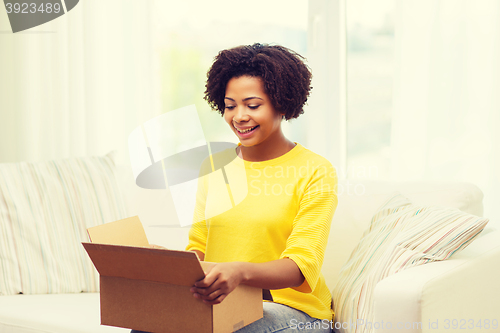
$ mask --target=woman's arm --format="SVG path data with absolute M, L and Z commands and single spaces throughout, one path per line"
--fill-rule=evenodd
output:
M 243 284 L 264 289 L 279 289 L 299 286 L 304 282 L 304 277 L 298 267 L 292 259 L 285 258 L 263 263 L 235 262 L 219 263 L 214 265 L 207 271 L 204 279 L 196 282 L 194 287 L 190 288 L 194 297 L 201 299 L 208 304 L 217 304 L 223 301 L 227 295 L 235 289 L 239 284 Z
M 303 283 L 304 277 L 294 261 L 288 258 L 281 259 L 263 263 L 255 263 L 241 262 L 243 277 L 242 284 L 265 289 L 278 289 L 299 286 Z

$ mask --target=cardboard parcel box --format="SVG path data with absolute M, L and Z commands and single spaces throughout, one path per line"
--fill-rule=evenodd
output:
M 262 289 L 240 285 L 219 304 L 209 305 L 193 297 L 190 289 L 195 282 L 205 277 L 204 270 L 213 263 L 200 262 L 195 252 L 150 248 L 143 227 L 137 216 L 87 229 L 92 243 L 82 243 L 100 275 L 101 324 L 158 333 L 167 332 L 177 333 L 182 332 L 205 333 L 232 332 L 263 317 L 262 296 Z

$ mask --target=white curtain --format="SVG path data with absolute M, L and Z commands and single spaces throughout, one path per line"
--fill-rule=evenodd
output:
M 500 198 L 500 0 L 425 0 L 421 1 L 397 1 L 395 16 L 396 59 L 394 90 L 394 107 L 392 129 L 392 149 L 393 157 L 392 174 L 396 180 L 466 181 L 477 184 L 484 191 L 485 217 L 500 218 L 500 212 L 497 208 Z
M 156 84 L 152 40 L 151 1 L 121 0 L 81 0 L 76 7 L 61 17 L 40 26 L 16 34 L 8 33 L 10 27 L 6 12 L 0 9 L 0 107 L 0 162 L 35 161 L 106 153 L 118 148 L 120 161 L 127 163 L 127 136 L 136 127 L 159 113 L 159 106 L 155 91 Z

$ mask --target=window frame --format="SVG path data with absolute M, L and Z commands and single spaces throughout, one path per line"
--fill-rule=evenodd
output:
M 339 177 L 344 176 L 347 169 L 347 89 L 346 61 L 347 57 L 346 0 L 309 0 L 308 7 L 308 63 L 313 73 L 313 93 L 308 104 L 309 112 L 305 112 L 306 124 L 306 143 L 318 153 L 327 158 L 337 169 Z

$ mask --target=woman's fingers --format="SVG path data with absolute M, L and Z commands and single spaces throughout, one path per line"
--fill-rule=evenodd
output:
M 211 301 L 207 300 L 203 300 L 204 303 L 212 305 L 218 304 L 222 302 L 227 296 L 227 294 L 222 294 L 216 298 L 215 299 Z
M 223 299 L 227 296 L 221 289 L 217 289 L 211 292 L 210 291 L 209 289 L 199 288 L 191 288 L 194 297 L 202 300 L 204 303 L 213 305 L 221 303 Z
M 198 298 L 200 298 L 207 301 L 213 301 L 216 299 L 220 296 L 224 294 L 222 290 L 219 289 L 207 294 L 197 294 L 201 297 Z
M 218 295 L 217 296 L 223 293 L 227 292 L 227 289 L 216 280 L 211 284 L 206 287 L 200 287 L 196 286 L 191 288 L 190 290 L 191 292 L 200 295 L 202 299 L 203 298 L 205 299 L 209 297 L 216 292 L 220 291 Z M 205 283 L 201 284 L 204 285 Z
M 207 288 L 211 286 L 217 280 L 218 276 L 218 275 L 216 272 L 212 273 L 213 271 L 213 267 L 212 267 L 206 272 L 206 275 L 203 279 L 196 282 L 194 286 L 197 288 Z
M 240 284 L 241 278 L 241 274 L 240 265 L 237 263 L 220 263 L 215 265 L 206 271 L 206 276 L 201 280 L 196 282 L 190 290 L 193 294 L 194 297 L 201 299 L 206 303 L 211 304 L 218 304 L 231 292 Z

